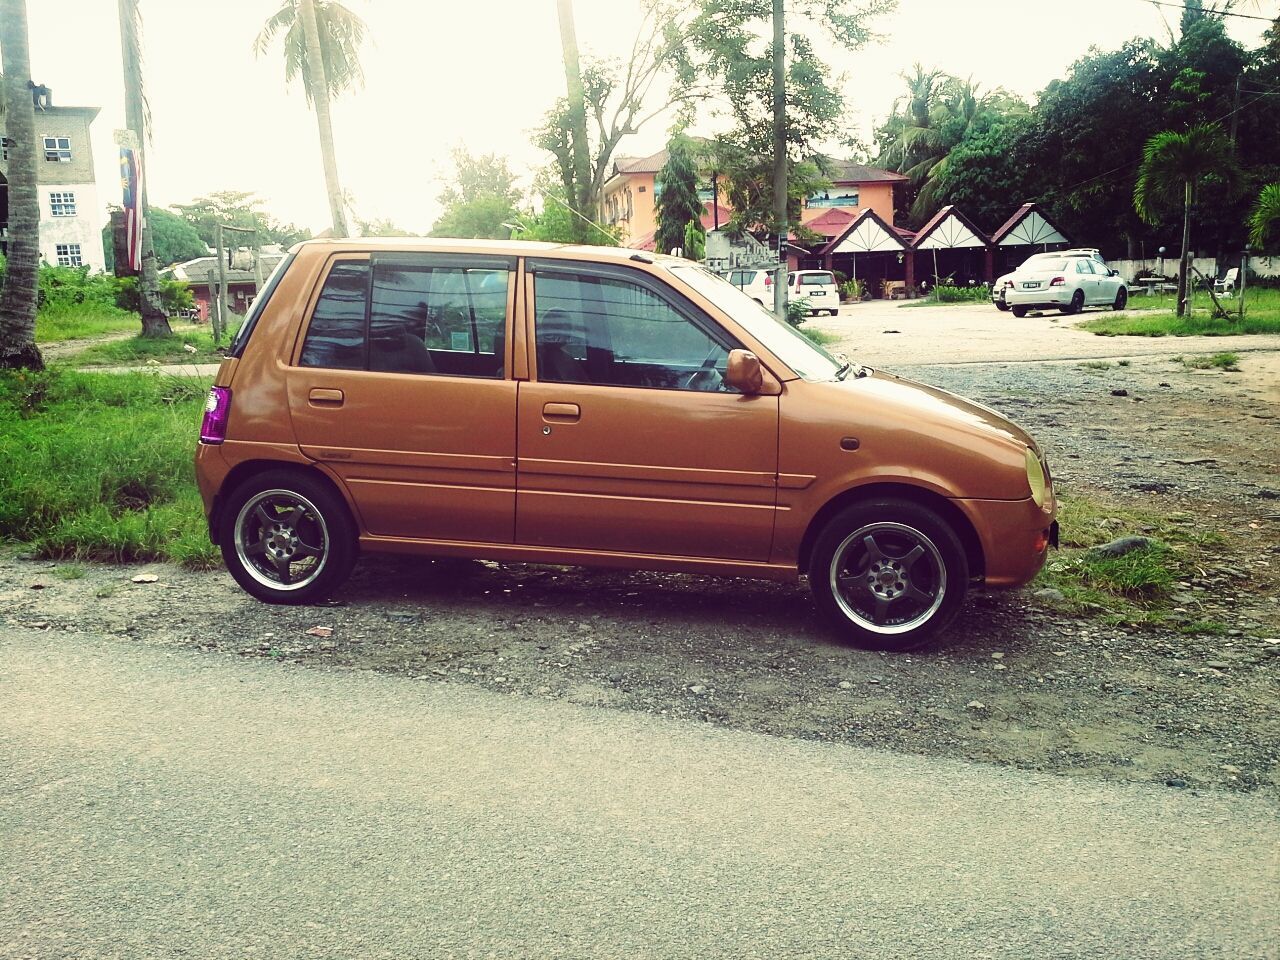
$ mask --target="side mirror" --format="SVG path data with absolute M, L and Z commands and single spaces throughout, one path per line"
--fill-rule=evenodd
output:
M 740 348 L 729 351 L 724 381 L 730 386 L 747 395 L 759 393 L 764 385 L 764 371 L 758 357 L 752 352 Z

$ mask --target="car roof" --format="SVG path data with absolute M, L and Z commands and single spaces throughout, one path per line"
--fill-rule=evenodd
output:
M 389 238 L 324 238 L 302 241 L 291 248 L 291 252 L 315 248 L 326 248 L 332 251 L 368 251 L 485 253 L 518 256 L 532 256 L 543 255 L 572 257 L 590 260 L 622 262 L 636 260 L 646 263 L 665 262 L 689 263 L 681 258 L 623 247 L 566 244 L 540 241 L 403 237 Z

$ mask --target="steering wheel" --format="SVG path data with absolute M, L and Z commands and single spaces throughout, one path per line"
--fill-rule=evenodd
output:
M 709 353 L 698 369 L 691 372 L 681 387 L 685 389 L 692 389 L 697 381 L 716 371 L 716 359 L 723 349 L 719 344 L 713 344 Z

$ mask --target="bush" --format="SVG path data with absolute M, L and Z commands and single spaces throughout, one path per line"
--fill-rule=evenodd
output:
M 164 278 L 160 278 L 160 294 L 161 304 L 167 316 L 174 316 L 194 306 L 194 298 L 188 286 L 185 282 Z M 138 277 L 125 277 L 116 279 L 117 290 L 116 303 L 120 308 L 137 313 L 141 313 L 141 296 L 139 290 Z
M 785 316 L 786 322 L 793 327 L 798 328 L 809 319 L 810 302 L 806 297 L 788 301 Z
M 977 284 L 970 286 L 957 286 L 948 281 L 942 281 L 934 289 L 932 294 L 939 302 L 946 303 L 987 302 L 990 298 L 990 290 L 985 284 Z

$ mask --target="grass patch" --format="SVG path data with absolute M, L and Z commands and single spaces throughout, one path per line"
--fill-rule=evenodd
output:
M 1079 364 L 1079 368 L 1094 371 L 1103 371 L 1111 369 L 1112 364 L 1106 361 L 1095 360 L 1093 361 L 1086 361 Z
M 96 559 L 118 561 L 172 560 L 203 569 L 217 563 L 217 549 L 209 542 L 193 474 L 192 458 L 206 387 L 201 381 L 148 374 L 111 375 L 52 370 L 41 373 L 0 372 L 0 537 L 32 544 L 38 556 L 73 560 Z
M 56 578 L 66 581 L 71 581 L 81 579 L 86 575 L 87 571 L 85 567 L 80 564 L 73 563 L 69 564 L 61 564 L 54 568 L 53 573 Z
M 137 331 L 141 329 L 140 315 L 110 305 L 93 303 L 72 304 L 58 303 L 46 305 L 37 315 L 35 334 L 37 343 L 49 343 L 75 339 L 85 339 L 125 331 Z
M 1229 352 L 1221 352 L 1210 356 L 1177 357 L 1186 367 L 1193 369 L 1219 369 L 1225 371 L 1239 371 L 1239 355 Z
M 807 327 L 801 327 L 798 331 L 812 342 L 820 346 L 826 346 L 841 341 L 841 336 Z
M 1136 336 L 1224 336 L 1250 334 L 1280 334 L 1280 290 L 1264 289 L 1246 293 L 1246 314 L 1242 320 L 1234 313 L 1240 301 L 1232 297 L 1221 301 L 1231 315 L 1231 319 L 1210 319 L 1211 301 L 1206 293 L 1196 293 L 1193 298 L 1191 317 L 1176 317 L 1173 297 L 1151 297 L 1152 304 L 1143 303 L 1149 298 L 1139 297 L 1130 300 L 1130 310 L 1140 313 L 1100 314 L 1078 324 L 1079 329 L 1105 336 L 1125 335 Z
M 171 321 L 177 329 L 173 336 L 166 337 L 146 338 L 141 336 L 94 345 L 76 355 L 71 362 L 78 367 L 139 365 L 152 361 L 159 363 L 201 363 L 220 362 L 223 354 L 213 345 L 212 334 L 207 328 Z
M 1118 622 L 1157 623 L 1181 628 L 1197 622 L 1191 615 L 1176 613 L 1174 596 L 1178 582 L 1198 576 L 1197 567 L 1202 561 L 1215 559 L 1223 539 L 1219 533 L 1205 530 L 1196 515 L 1181 512 L 1161 513 L 1123 505 L 1113 500 L 1059 490 L 1060 550 L 1051 556 L 1035 582 L 1036 588 L 1052 587 L 1064 594 L 1064 606 L 1072 612 L 1097 614 Z M 1091 553 L 1089 549 L 1125 535 L 1146 535 L 1152 544 L 1119 557 L 1104 557 Z

